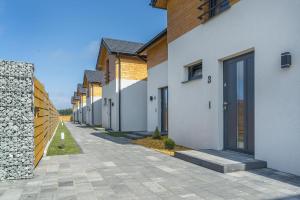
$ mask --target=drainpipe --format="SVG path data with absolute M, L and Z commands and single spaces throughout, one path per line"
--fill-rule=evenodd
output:
M 122 131 L 121 122 L 121 62 L 120 55 L 118 52 L 117 54 L 119 66 L 118 69 L 118 77 L 119 81 L 117 82 L 119 82 L 118 86 L 118 90 L 119 94 L 118 93 L 119 105 L 119 129 L 120 133 Z
M 94 127 L 94 92 L 93 83 L 91 83 L 92 91 L 92 124 Z
M 81 97 L 81 115 L 82 119 L 81 120 L 81 124 L 83 124 L 83 94 Z

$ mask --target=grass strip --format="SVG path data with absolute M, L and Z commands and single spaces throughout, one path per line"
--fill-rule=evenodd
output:
M 63 126 L 61 122 L 60 122 L 55 134 L 55 135 L 49 147 L 47 152 L 47 156 L 64 155 L 74 154 L 78 154 L 81 153 L 81 149 L 80 148 L 72 136 L 70 132 L 63 122 Z M 61 138 L 61 133 L 63 132 L 65 137 L 64 142 L 65 143 L 62 143 Z M 62 144 L 64 144 L 63 147 L 62 149 Z

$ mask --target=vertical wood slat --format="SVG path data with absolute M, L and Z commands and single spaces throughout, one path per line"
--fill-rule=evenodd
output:
M 43 153 L 47 144 L 51 138 L 54 133 L 54 131 L 57 126 L 59 122 L 59 115 L 56 109 L 49 98 L 44 86 L 40 81 L 35 78 L 34 81 L 34 107 L 35 111 L 34 126 L 34 146 L 35 144 L 34 153 L 35 157 L 34 161 L 34 165 L 37 166 L 43 155 Z

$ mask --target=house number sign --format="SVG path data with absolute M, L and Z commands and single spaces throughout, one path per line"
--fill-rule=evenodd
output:
M 208 83 L 209 85 L 212 81 L 211 78 L 212 80 L 211 76 L 208 76 Z

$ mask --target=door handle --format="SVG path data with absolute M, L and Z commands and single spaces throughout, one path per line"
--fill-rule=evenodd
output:
M 227 108 L 227 107 L 229 103 L 225 101 L 223 103 L 223 108 L 226 112 Z

